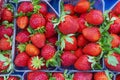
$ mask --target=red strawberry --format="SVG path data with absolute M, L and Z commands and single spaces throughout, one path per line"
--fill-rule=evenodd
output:
M 0 77 L 0 80 L 4 80 L 4 78 L 2 77 Z
M 32 16 L 30 18 L 30 26 L 34 29 L 39 28 L 43 26 L 45 26 L 46 21 L 44 17 L 42 15 L 38 14 L 32 14 Z
M 109 32 L 115 34 L 119 34 L 120 32 L 120 24 L 115 24 L 115 23 L 111 25 L 110 24 Z
M 40 7 L 39 13 L 44 14 L 42 15 L 46 15 L 47 11 L 47 5 L 44 3 L 40 3 L 41 9 Z
M 3 15 L 1 17 L 2 21 L 6 21 L 11 22 L 13 21 L 13 13 L 9 10 L 6 8 L 4 8 L 1 15 Z
M 74 53 L 77 58 L 78 58 L 83 55 L 82 49 L 80 48 L 78 48 Z
M 79 48 L 80 47 L 84 47 L 87 43 L 88 45 L 88 40 L 85 39 L 83 35 L 79 35 L 77 39 L 78 43 Z
M 45 15 L 47 16 L 45 16 L 47 21 L 51 21 L 56 18 L 56 14 L 51 12 L 50 12 Z
M 104 73 L 106 72 L 98 72 L 94 74 L 94 80 L 109 80 L 106 74 Z
M 100 54 L 102 50 L 99 44 L 95 43 L 90 43 L 86 45 L 83 49 L 83 53 L 84 53 L 91 56 L 96 56 L 100 55 Z
M 83 13 L 87 12 L 90 7 L 90 2 L 88 1 L 79 1 L 76 6 L 75 5 L 74 11 L 78 13 Z
M 61 56 L 62 66 L 67 67 L 68 67 L 74 64 L 77 59 L 77 58 L 74 54 L 69 51 L 64 51 Z
M 91 64 L 92 63 L 88 62 L 88 56 L 87 55 L 83 55 L 79 57 L 79 59 L 75 62 L 74 67 L 78 70 L 90 70 L 91 68 Z
M 92 75 L 93 77 L 92 73 L 87 73 L 83 72 L 85 73 L 81 72 L 78 72 L 74 74 L 73 80 L 92 80 Z
M 56 72 L 58 73 L 53 73 L 53 75 L 52 75 L 55 79 L 56 80 L 65 80 L 64 75 L 62 73 Z
M 88 40 L 92 42 L 95 42 L 99 40 L 101 36 L 99 29 L 100 28 L 94 27 L 89 27 L 91 28 L 86 28 L 81 32 L 83 32 L 83 36 Z
M 45 60 L 49 60 L 50 59 L 54 56 L 56 51 L 55 47 L 49 44 L 46 44 L 41 50 L 41 55 Z
M 33 43 L 36 47 L 41 48 L 45 45 L 46 38 L 44 34 L 40 33 L 37 33 L 31 36 L 31 38 L 32 43 Z
M 72 15 L 74 14 L 74 6 L 71 4 L 65 4 L 64 6 L 64 10 L 71 13 L 69 14 Z
M 113 38 L 111 43 L 113 48 L 118 47 L 120 44 L 120 37 L 119 36 L 115 34 L 111 34 L 112 38 Z
M 120 73 L 118 76 L 117 74 L 116 80 L 120 80 Z
M 41 69 L 42 66 L 44 66 L 43 59 L 44 58 L 40 58 L 37 56 L 33 56 L 35 57 L 31 57 L 28 62 L 28 68 L 31 70 L 36 70 Z
M 65 21 L 61 22 L 58 27 L 60 31 L 64 34 L 69 34 L 76 33 L 78 31 L 79 25 L 76 19 L 74 19 L 74 17 L 68 15 L 66 16 L 65 17 Z
M 74 36 L 70 37 L 73 41 L 72 42 L 72 43 L 69 42 L 65 40 L 65 46 L 64 50 L 76 50 L 77 48 L 77 41 L 75 37 Z
M 113 12 L 118 16 L 120 13 L 119 8 L 120 10 L 120 2 L 118 2 L 116 6 L 113 8 Z
M 27 75 L 27 80 L 49 80 L 48 77 L 47 73 L 43 72 L 39 72 L 35 71 L 37 72 L 29 72 Z
M 19 78 L 15 76 L 11 76 L 7 79 L 10 80 L 19 80 Z
M 89 23 L 94 25 L 98 25 L 102 24 L 102 23 L 104 20 L 103 16 L 101 11 L 97 10 L 91 10 L 86 16 L 85 20 Z
M 54 44 L 55 46 L 57 39 L 58 41 L 57 36 L 54 36 L 50 38 L 49 37 L 48 42 L 49 42 L 53 44 L 53 46 Z
M 18 53 L 16 57 L 15 58 L 14 62 L 17 67 L 26 67 L 28 63 L 29 57 L 27 54 L 28 53 L 23 52 L 22 53 Z
M 23 17 L 18 17 L 16 23 L 17 21 L 17 26 L 21 29 L 25 29 L 27 27 L 28 23 L 28 17 L 26 16 L 21 16 Z
M 29 41 L 29 33 L 26 31 L 22 31 L 18 33 L 16 37 L 16 41 L 20 43 L 24 43 L 28 41 Z
M 33 7 L 32 3 L 28 2 L 23 2 L 19 5 L 18 9 L 18 13 L 21 12 L 25 13 L 32 12 L 33 11 Z

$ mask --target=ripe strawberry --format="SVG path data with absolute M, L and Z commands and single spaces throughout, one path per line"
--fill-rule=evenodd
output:
M 72 42 L 72 43 L 69 42 L 65 40 L 65 46 L 64 50 L 76 50 L 77 48 L 77 41 L 75 37 L 74 36 L 70 37 L 73 41 Z
M 74 53 L 77 58 L 78 58 L 83 55 L 82 49 L 80 48 L 78 48 Z
M 52 77 L 56 78 L 54 79 L 57 80 L 65 80 L 64 75 L 62 73 L 58 72 L 54 73 L 53 73 Z
M 28 41 L 29 41 L 29 33 L 26 31 L 23 31 L 19 32 L 16 36 L 16 41 L 20 43 L 24 43 Z
M 118 47 L 120 44 L 120 37 L 119 36 L 115 34 L 111 34 L 112 38 L 113 38 L 111 43 L 113 48 Z
M 76 33 L 78 31 L 79 25 L 76 19 L 74 19 L 74 17 L 68 15 L 66 16 L 65 17 L 65 21 L 61 22 L 58 27 L 60 31 L 64 34 L 69 34 Z
M 21 12 L 25 13 L 32 12 L 33 11 L 33 7 L 32 3 L 28 2 L 23 2 L 19 5 L 18 9 L 18 13 Z
M 8 80 L 19 80 L 19 78 L 15 76 L 9 76 Z
M 75 5 L 74 11 L 78 13 L 83 13 L 87 12 L 90 7 L 90 2 L 88 1 L 79 1 L 76 6 Z
M 37 56 L 33 56 L 35 57 L 31 57 L 28 62 L 28 68 L 31 70 L 36 70 L 41 69 L 42 66 L 44 66 L 43 59 L 44 58 L 40 58 Z
M 4 80 L 4 78 L 2 77 L 0 77 L 0 80 Z
M 44 17 L 42 15 L 38 14 L 32 14 L 32 16 L 30 18 L 30 26 L 34 29 L 39 28 L 43 26 L 45 26 L 46 21 Z
M 111 24 L 109 30 L 109 32 L 115 34 L 119 34 L 120 32 L 120 24 L 116 23 L 118 24 L 115 23 L 113 24 Z
M 88 45 L 88 40 L 85 39 L 83 35 L 79 35 L 77 39 L 78 45 L 80 47 L 84 47 L 87 43 Z
M 92 75 L 93 77 L 92 73 L 88 73 L 84 72 L 85 73 L 81 72 L 78 72 L 74 74 L 73 80 L 92 80 Z
M 56 34 L 53 23 L 51 22 L 47 22 L 45 28 L 46 32 L 45 30 L 45 34 L 46 38 L 49 38 L 55 35 Z
M 91 68 L 91 64 L 92 63 L 88 62 L 88 56 L 87 55 L 83 55 L 79 57 L 79 59 L 75 62 L 74 67 L 78 70 L 90 70 Z
M 102 50 L 99 44 L 95 43 L 90 43 L 86 45 L 83 49 L 83 53 L 84 53 L 91 56 L 96 56 L 100 55 L 100 54 Z
M 1 15 L 3 15 L 1 17 L 2 21 L 6 21 L 11 22 L 13 21 L 13 13 L 9 10 L 6 8 L 4 8 Z
M 102 24 L 102 23 L 104 20 L 103 16 L 101 11 L 97 10 L 92 10 L 86 15 L 85 20 L 89 23 L 94 25 L 98 25 Z
M 44 34 L 40 33 L 37 33 L 31 36 L 31 38 L 32 43 L 33 43 L 36 47 L 41 48 L 45 45 L 46 38 Z
M 38 48 L 32 44 L 27 44 L 26 46 L 26 50 L 25 50 L 28 55 L 31 56 L 37 56 L 41 53 L 40 52 L 39 48 Z
M 39 4 L 41 7 L 39 11 L 39 13 L 43 14 L 41 15 L 46 15 L 47 11 L 47 5 L 45 3 L 41 3 Z
M 21 29 L 25 29 L 27 27 L 28 23 L 28 17 L 26 16 L 21 16 L 23 17 L 18 17 L 16 22 L 18 27 Z
M 88 40 L 92 42 L 95 42 L 99 40 L 101 36 L 99 29 L 100 28 L 95 27 L 91 27 L 89 28 L 85 28 L 82 32 L 84 37 Z
M 120 80 L 120 75 L 117 75 L 116 80 Z
M 112 11 L 118 16 L 120 13 L 119 8 L 120 10 L 120 3 L 119 1 L 115 7 L 114 7 Z
M 120 71 L 120 55 L 116 53 L 113 53 L 112 56 L 116 57 L 116 58 L 118 62 L 119 63 L 115 66 L 111 65 L 113 63 L 109 64 L 108 62 L 108 58 L 103 59 L 105 60 L 105 64 L 108 69 L 116 71 Z
M 47 73 L 43 72 L 39 72 L 35 71 L 37 72 L 29 72 L 27 75 L 27 80 L 49 80 L 48 77 Z
M 45 16 L 47 21 L 51 21 L 56 18 L 56 14 L 51 12 L 50 12 L 45 15 L 47 16 Z
M 1 38 L 0 41 L 0 50 L 11 50 L 11 48 L 12 48 L 10 39 L 6 38 Z
M 77 59 L 77 58 L 74 54 L 69 51 L 64 51 L 61 56 L 62 66 L 67 67 L 68 67 L 74 64 Z
M 94 74 L 94 80 L 109 80 L 105 73 L 106 72 L 98 72 Z
M 49 37 L 48 42 L 49 42 L 53 44 L 53 46 L 54 44 L 55 46 L 57 39 L 58 41 L 57 36 L 54 36 L 50 38 Z
M 46 44 L 41 50 L 41 55 L 45 60 L 49 60 L 50 59 L 54 56 L 56 51 L 55 47 L 49 44 Z
M 71 4 L 65 4 L 64 6 L 64 10 L 68 12 L 70 12 L 69 16 L 70 15 L 73 15 L 74 13 L 74 6 Z
M 18 53 L 16 57 L 15 58 L 14 62 L 16 66 L 21 67 L 26 67 L 28 63 L 29 58 L 31 58 L 26 54 L 28 53 L 23 52 L 22 53 Z

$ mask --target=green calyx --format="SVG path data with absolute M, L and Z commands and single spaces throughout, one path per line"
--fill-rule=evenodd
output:
M 10 44 L 11 47 L 12 45 L 12 37 L 9 37 L 9 36 L 5 34 L 4 37 L 8 39 L 7 40 Z
M 38 58 L 40 57 L 36 56 L 32 58 L 32 63 L 31 61 L 32 65 L 31 66 L 36 69 L 41 69 L 42 66 L 44 66 L 44 59 L 42 58 Z
M 4 51 L 0 51 L 0 54 L 11 54 L 11 50 L 6 50 Z
M 107 70 L 106 69 L 105 73 L 108 79 L 108 80 L 112 80 L 113 76 L 113 73 Z
M 8 21 L 4 21 L 3 20 L 2 25 L 5 25 L 5 28 L 7 28 L 11 27 L 13 30 L 13 25 L 14 27 L 13 23 L 9 23 Z
M 65 80 L 73 80 L 73 78 L 74 74 L 70 74 L 69 72 L 69 75 L 67 70 L 65 70 L 63 75 L 64 75 Z
M 34 13 L 39 13 L 39 11 L 41 7 L 39 4 L 40 1 L 38 0 L 32 0 L 32 3 L 34 7 Z
M 24 52 L 26 48 L 26 45 L 28 44 L 21 44 L 23 43 L 19 44 L 17 48 L 18 48 L 20 52 Z
M 5 4 L 5 7 L 12 12 L 13 12 L 13 6 L 10 4 Z

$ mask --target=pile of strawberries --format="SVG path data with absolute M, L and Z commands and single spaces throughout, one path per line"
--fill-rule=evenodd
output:
M 21 80 L 20 77 L 16 76 L 3 76 L 5 77 L 1 76 L 0 75 L 0 80 Z

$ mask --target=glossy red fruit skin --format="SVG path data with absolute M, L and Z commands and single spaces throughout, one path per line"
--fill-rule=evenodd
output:
M 83 55 L 79 57 L 79 60 L 78 58 L 74 65 L 74 67 L 78 70 L 90 70 L 91 68 L 91 64 L 92 63 L 88 62 L 88 56 L 87 55 Z
M 70 50 L 76 50 L 77 48 L 77 39 L 73 36 L 69 37 L 72 38 L 73 42 L 73 44 L 65 40 L 65 46 L 64 50 L 67 50 L 65 51 Z
M 70 12 L 69 16 L 70 15 L 74 15 L 74 6 L 71 4 L 65 4 L 64 6 L 64 10 Z
M 115 34 L 119 34 L 120 32 L 120 24 L 115 24 L 115 23 L 111 25 L 110 24 L 109 32 Z
M 50 12 L 48 13 L 47 13 L 45 17 L 46 17 L 46 20 L 51 22 L 51 21 L 57 17 L 55 13 Z
M 52 77 L 53 77 L 57 80 L 65 80 L 64 75 L 62 73 L 56 72 L 58 73 L 53 73 Z
M 49 42 L 53 44 L 54 45 L 55 45 L 57 40 L 58 40 L 57 36 L 54 36 L 50 38 L 49 37 L 48 42 Z
M 0 77 L 0 80 L 4 80 L 4 78 L 2 77 Z
M 19 5 L 18 9 L 18 13 L 21 12 L 25 13 L 32 12 L 33 11 L 33 7 L 32 3 L 28 2 L 23 2 Z
M 68 14 L 65 18 L 65 21 L 61 22 L 58 27 L 61 33 L 62 32 L 64 34 L 72 34 L 77 32 L 79 28 L 79 25 L 76 19 L 73 17 L 69 15 Z
M 93 73 L 92 75 L 92 73 L 82 72 L 78 72 L 74 74 L 73 80 L 92 80 Z
M 120 80 L 120 75 L 117 75 L 116 80 Z
M 0 38 L 3 38 L 5 34 L 9 36 L 9 37 L 12 36 L 13 32 L 13 29 L 11 27 L 5 28 L 4 24 L 3 26 L 2 24 L 0 27 Z
M 19 80 L 19 78 L 15 76 L 11 76 L 7 79 L 10 80 Z
M 106 72 L 98 72 L 94 74 L 94 80 L 109 80 L 105 73 Z
M 94 25 L 98 25 L 102 24 L 102 23 L 104 20 L 103 16 L 101 11 L 97 10 L 92 10 L 86 15 L 85 20 L 89 23 Z
M 120 3 L 119 1 L 115 7 L 114 7 L 112 11 L 118 16 L 120 13 Z
M 7 38 L 1 38 L 0 41 L 0 50 L 11 50 L 12 46 L 10 45 L 10 41 L 9 43 Z
M 116 53 L 111 54 L 114 56 L 115 56 L 118 61 L 118 62 L 117 66 L 113 66 L 109 64 L 108 63 L 108 59 L 106 58 L 104 59 L 106 67 L 111 70 L 116 71 L 120 71 L 120 55 Z
M 23 31 L 19 32 L 16 36 L 16 41 L 20 43 L 24 43 L 28 41 L 29 41 L 29 33 L 26 31 Z
M 119 47 L 120 43 L 120 37 L 119 36 L 115 34 L 111 34 L 112 40 L 111 44 L 113 48 L 118 47 Z
M 47 5 L 45 3 L 41 3 L 39 4 L 41 7 L 39 11 L 39 13 L 43 14 L 41 15 L 46 15 L 47 11 Z
M 46 38 L 49 38 L 55 35 L 56 33 L 55 28 L 54 30 L 54 26 L 52 22 L 47 22 L 45 28 L 46 32 L 45 30 L 45 34 Z
M 17 54 L 17 56 L 15 58 L 14 62 L 17 67 L 26 67 L 28 63 L 28 61 L 30 57 L 28 56 L 26 52 L 24 52 Z
M 49 80 L 47 74 L 48 73 L 43 72 L 39 72 L 35 71 L 37 72 L 33 71 L 35 72 L 29 72 L 27 75 L 27 80 Z
M 62 66 L 67 67 L 68 67 L 74 64 L 77 59 L 77 58 L 74 54 L 69 51 L 64 51 L 61 56 Z
M 49 60 L 50 59 L 54 56 L 56 51 L 55 47 L 49 44 L 46 44 L 41 50 L 41 55 L 45 60 Z
M 78 48 L 74 53 L 77 58 L 78 58 L 83 55 L 82 49 L 80 48 Z
M 46 22 L 45 18 L 41 15 L 39 14 L 32 14 L 32 16 L 30 18 L 30 26 L 34 29 L 41 28 L 39 27 L 45 26 Z
M 39 48 L 42 48 L 45 44 L 46 39 L 45 34 L 41 33 L 37 33 L 31 36 L 31 40 L 34 45 Z
M 91 28 L 86 28 L 82 31 L 83 35 L 88 41 L 95 42 L 99 40 L 101 36 L 99 29 L 100 28 L 94 27 L 89 27 Z

